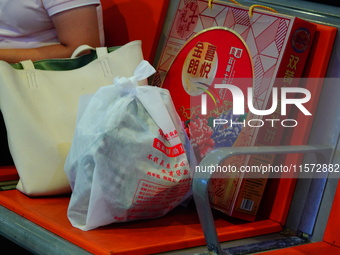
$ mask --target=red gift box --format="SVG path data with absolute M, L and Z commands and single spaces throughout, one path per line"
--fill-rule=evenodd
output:
M 294 100 L 290 92 L 294 91 L 308 101 L 308 90 L 290 90 L 290 88 L 297 88 L 311 47 L 316 25 L 298 18 L 258 9 L 249 11 L 248 7 L 215 1 L 210 9 L 206 0 L 189 1 L 181 0 L 158 64 L 154 85 L 169 89 L 172 95 L 175 106 L 181 118 L 189 127 L 191 141 L 199 161 L 210 151 L 219 147 L 234 146 L 279 145 L 284 135 L 285 128 L 297 128 L 299 124 L 297 120 L 289 118 L 291 105 L 283 102 L 285 97 Z M 268 172 L 250 173 L 240 170 L 242 166 L 274 168 L 275 155 L 260 156 L 243 156 L 235 157 L 214 168 L 196 168 L 197 171 L 221 171 L 221 175 L 216 176 L 211 182 L 209 193 L 212 206 L 229 215 L 248 220 L 254 220 L 267 182 Z M 306 114 L 311 113 L 306 109 L 299 109 Z M 239 90 L 231 91 L 235 85 Z M 277 94 L 273 94 L 273 88 L 277 90 Z M 265 115 L 258 115 L 263 113 L 268 110 Z M 248 98 L 253 99 L 249 104 Z

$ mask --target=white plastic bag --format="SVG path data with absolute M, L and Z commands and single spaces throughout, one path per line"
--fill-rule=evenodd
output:
M 114 85 L 102 87 L 93 95 L 78 122 L 70 152 L 66 160 L 65 169 L 73 192 L 71 198 L 68 210 L 68 217 L 72 225 L 83 230 L 88 230 L 115 222 L 119 222 L 160 217 L 164 215 L 182 202 L 190 195 L 191 179 L 191 173 L 184 147 L 188 141 L 180 120 L 174 108 L 169 92 L 165 89 L 149 86 L 137 86 L 137 81 L 144 79 L 151 75 L 154 71 L 153 67 L 144 60 L 137 68 L 133 77 L 127 78 L 122 77 L 114 79 Z

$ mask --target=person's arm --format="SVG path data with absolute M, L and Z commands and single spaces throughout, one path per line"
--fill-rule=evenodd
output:
M 0 59 L 8 62 L 13 63 L 29 59 L 33 61 L 44 59 L 57 58 L 65 58 L 70 57 L 74 50 L 80 45 L 86 44 L 95 47 L 100 46 L 100 38 L 98 28 L 97 10 L 95 5 L 90 5 L 88 6 L 80 7 L 58 13 L 52 16 L 52 21 L 56 28 L 60 44 L 56 44 L 37 48 L 23 49 L 0 49 Z

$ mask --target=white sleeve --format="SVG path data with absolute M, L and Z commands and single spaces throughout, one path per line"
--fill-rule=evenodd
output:
M 79 7 L 89 5 L 94 5 L 92 4 L 99 5 L 100 5 L 100 0 L 42 0 L 43 3 L 45 8 L 50 16 L 51 16 L 60 12 Z

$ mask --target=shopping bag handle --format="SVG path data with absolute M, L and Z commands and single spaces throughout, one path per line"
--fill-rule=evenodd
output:
M 169 112 L 162 98 L 159 90 L 155 88 L 156 89 L 150 89 L 143 91 L 142 90 L 138 93 L 137 97 L 143 105 L 144 107 L 155 122 L 158 127 L 165 133 L 163 134 L 168 134 L 176 130 L 173 120 Z M 180 139 L 177 135 L 169 140 L 171 147 L 181 143 Z

